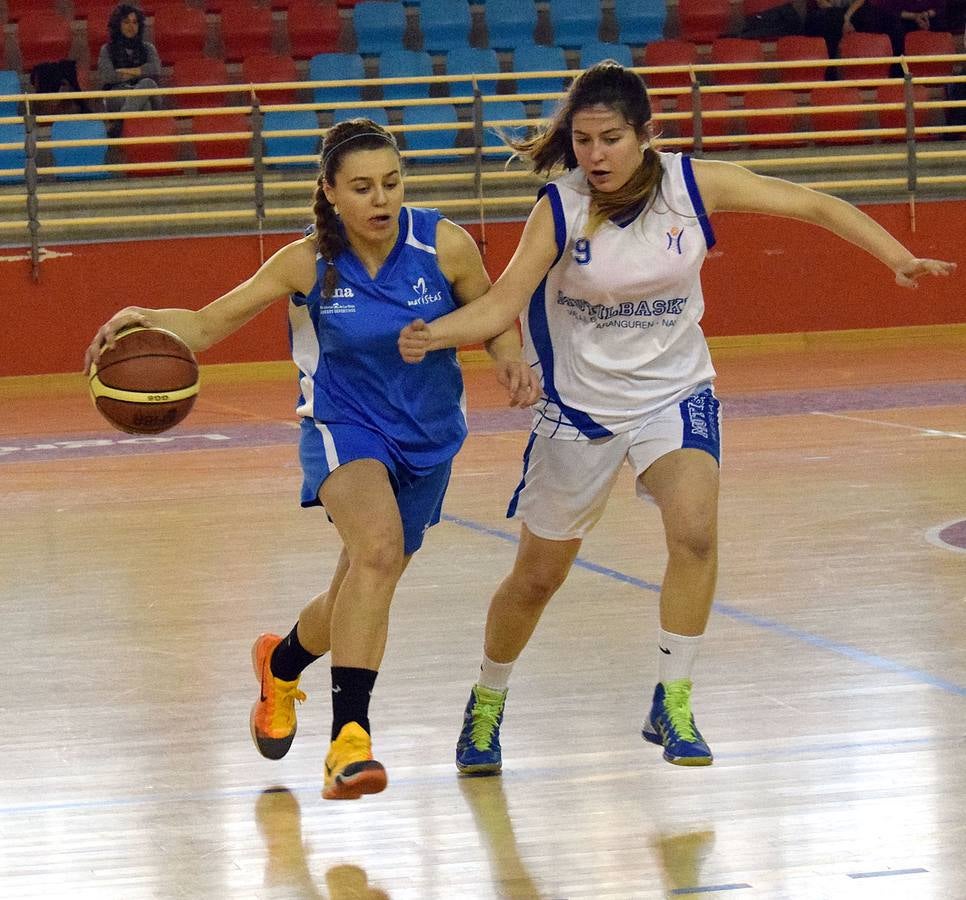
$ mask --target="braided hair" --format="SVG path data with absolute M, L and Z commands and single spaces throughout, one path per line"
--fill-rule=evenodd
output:
M 354 118 L 335 125 L 326 132 L 320 158 L 320 170 L 314 194 L 313 209 L 317 249 L 327 264 L 322 287 L 323 299 L 330 299 L 339 283 L 335 260 L 348 244 L 337 212 L 326 196 L 323 188 L 324 184 L 333 185 L 346 155 L 355 151 L 381 149 L 389 145 L 398 155 L 398 147 L 392 134 L 368 118 Z

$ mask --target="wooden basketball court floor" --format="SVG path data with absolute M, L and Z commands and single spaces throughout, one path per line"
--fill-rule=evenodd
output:
M 466 367 L 473 432 L 458 459 L 443 521 L 405 575 L 394 605 L 389 646 L 372 704 L 375 750 L 391 776 L 387 792 L 353 803 L 323 802 L 319 795 L 330 717 L 326 660 L 306 672 L 298 738 L 284 761 L 264 761 L 252 747 L 246 718 L 256 690 L 248 649 L 259 631 L 288 629 L 306 599 L 325 586 L 340 545 L 321 512 L 298 509 L 292 374 L 287 365 L 207 367 L 198 405 L 184 425 L 159 439 L 130 438 L 106 427 L 91 407 L 80 376 L 0 380 L 2 771 L 0 802 L 0 895 L 6 898 L 378 898 L 440 900 L 708 897 L 956 900 L 966 893 L 966 333 L 961 327 L 718 346 L 715 352 L 725 416 L 720 579 L 708 637 L 696 670 L 695 715 L 717 758 L 710 769 L 674 768 L 638 732 L 654 681 L 657 590 L 665 557 L 658 515 L 623 482 L 513 675 L 503 732 L 505 774 L 498 778 L 459 779 L 451 758 L 467 694 L 477 670 L 486 602 L 514 556 L 517 526 L 503 515 L 519 473 L 528 416 L 506 409 L 486 366 Z

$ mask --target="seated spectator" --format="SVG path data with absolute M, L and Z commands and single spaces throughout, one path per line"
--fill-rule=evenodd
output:
M 98 62 L 98 76 L 102 88 L 106 90 L 157 89 L 161 68 L 160 58 L 153 44 L 143 39 L 145 15 L 140 8 L 128 3 L 120 3 L 111 14 L 108 23 L 108 42 L 101 47 Z M 105 106 L 108 112 L 131 112 L 149 109 L 161 109 L 160 96 L 140 95 L 105 99 Z M 122 129 L 119 121 L 109 129 L 114 136 Z
M 946 0 L 853 0 L 845 13 L 844 32 L 858 31 L 883 33 L 889 35 L 894 55 L 903 55 L 905 34 L 913 30 L 946 30 Z
M 739 37 L 755 39 L 773 39 L 784 36 L 794 35 L 817 36 L 825 40 L 830 59 L 837 56 L 839 43 L 842 35 L 845 12 L 851 0 L 800 0 L 776 5 L 746 18 Z

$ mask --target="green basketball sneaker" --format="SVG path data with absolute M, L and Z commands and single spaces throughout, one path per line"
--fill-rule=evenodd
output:
M 465 710 L 462 730 L 459 737 L 456 750 L 456 764 L 460 772 L 467 774 L 495 774 L 500 772 L 502 765 L 501 748 L 499 734 L 507 691 L 498 691 L 474 684 Z
M 664 747 L 664 759 L 673 764 L 685 766 L 705 766 L 713 763 L 713 755 L 697 728 L 690 708 L 691 680 L 681 679 L 666 683 L 658 683 L 655 689 L 651 710 L 642 727 L 641 736 L 646 740 Z

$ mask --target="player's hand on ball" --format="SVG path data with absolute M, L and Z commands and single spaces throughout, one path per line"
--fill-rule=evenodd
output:
M 126 329 L 137 326 L 144 327 L 149 327 L 150 323 L 143 313 L 137 308 L 129 307 L 118 312 L 99 329 L 85 352 L 83 372 L 88 375 L 91 370 L 91 366 L 96 363 L 101 351 L 106 348 L 112 349 L 118 334 Z
M 424 359 L 431 346 L 431 334 L 429 326 L 422 319 L 416 319 L 401 330 L 398 341 L 398 346 L 400 354 L 407 363 L 419 363 Z
M 919 278 L 925 275 L 946 276 L 954 273 L 957 267 L 956 263 L 924 258 L 913 258 L 903 266 L 896 270 L 895 280 L 898 285 L 910 288 L 915 288 Z
M 537 401 L 541 395 L 541 388 L 538 380 L 529 364 L 524 360 L 498 362 L 496 372 L 499 383 L 507 389 L 510 407 L 528 407 Z

